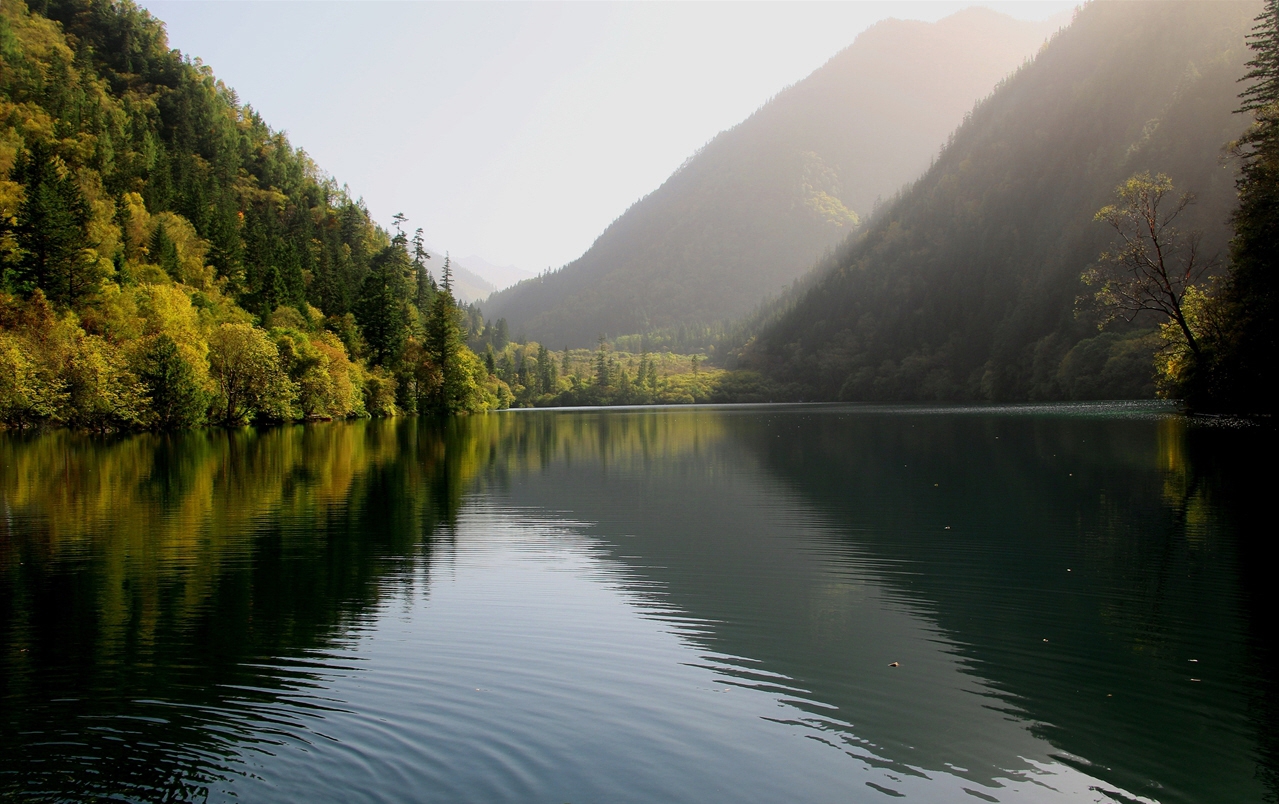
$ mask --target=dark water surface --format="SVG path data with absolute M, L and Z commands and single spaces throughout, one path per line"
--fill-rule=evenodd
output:
M 1156 406 L 1113 405 L 967 409 L 818 406 L 510 412 L 444 423 L 410 420 L 103 439 L 67 433 L 0 434 L 0 799 L 20 801 L 473 802 L 821 802 L 950 801 L 1273 802 L 1279 777 L 1279 713 L 1272 583 L 1273 438 L 1262 431 L 1195 426 Z

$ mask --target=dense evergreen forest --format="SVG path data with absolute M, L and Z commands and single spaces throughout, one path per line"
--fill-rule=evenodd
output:
M 1041 46 L 1054 24 L 1018 21 L 987 9 L 971 8 L 936 23 L 887 19 L 877 24 L 807 78 L 779 93 L 746 121 L 714 138 L 653 192 L 621 215 L 578 261 L 490 296 L 483 304 L 487 314 L 509 320 L 512 334 L 555 345 L 590 348 L 600 336 L 644 335 L 662 342 L 662 348 L 693 349 L 706 347 L 711 330 L 729 329 L 723 322 L 744 317 L 765 297 L 780 293 L 873 211 L 877 202 L 922 173 L 974 102 Z
M 1233 216 L 1235 235 L 1231 245 L 1229 270 L 1216 293 L 1209 295 L 1192 311 L 1202 347 L 1188 355 L 1186 347 L 1180 350 L 1185 359 L 1175 367 L 1174 390 L 1193 406 L 1208 410 L 1274 414 L 1276 405 L 1273 383 L 1275 354 L 1279 354 L 1279 0 L 1268 0 L 1249 41 L 1255 57 L 1248 63 L 1247 87 L 1243 95 L 1243 111 L 1251 113 L 1253 122 L 1232 149 L 1242 163 L 1238 207 Z
M 468 317 L 453 298 L 447 261 L 433 260 L 399 217 L 393 234 L 376 227 L 365 208 L 212 75 L 210 68 L 169 48 L 162 23 L 127 0 L 6 0 L 0 10 L 0 422 L 12 426 L 62 424 L 91 429 L 126 429 L 426 412 L 454 412 L 495 408 L 508 393 L 464 342 Z
M 1106 310 L 1123 288 L 1104 271 L 1134 254 L 1116 246 L 1115 224 L 1137 211 L 1123 189 L 1130 180 L 1164 187 L 1160 220 L 1176 247 L 1168 259 L 1188 258 L 1192 244 L 1202 273 L 1174 282 L 1171 292 L 1199 331 L 1211 328 L 1202 302 L 1228 286 L 1232 298 L 1273 297 L 1274 272 L 1267 267 L 1275 243 L 1270 189 L 1252 190 L 1258 180 L 1271 181 L 1273 93 L 1252 103 L 1260 123 L 1244 141 L 1251 156 L 1233 159 L 1226 149 L 1249 125 L 1239 110 L 1240 79 L 1248 72 L 1248 37 L 1261 3 L 1089 3 L 1036 57 L 975 108 L 929 171 L 837 250 L 779 312 L 776 305 L 741 355 L 741 364 L 762 370 L 777 383 L 794 383 L 807 398 L 862 400 L 1031 400 L 1152 397 L 1157 354 L 1163 392 L 1186 397 L 1190 372 L 1183 333 L 1156 310 Z M 1243 384 L 1260 375 L 1274 343 L 1273 307 L 1259 306 L 1232 341 L 1248 369 L 1228 381 Z M 1241 162 L 1245 183 L 1232 275 L 1226 270 Z M 1276 45 L 1270 44 L 1260 68 L 1275 82 Z

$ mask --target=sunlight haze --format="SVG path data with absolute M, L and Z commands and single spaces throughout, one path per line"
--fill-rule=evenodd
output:
M 884 17 L 935 21 L 973 3 L 633 3 L 222 2 L 201 0 L 155 0 L 142 4 L 166 23 L 171 46 L 210 65 L 218 76 L 356 196 L 364 198 L 374 218 L 385 226 L 401 210 L 434 248 L 535 272 L 558 267 L 582 254 L 611 221 L 663 182 L 679 165 L 718 133 L 742 121 L 780 90 L 803 78 Z M 1045 19 L 1074 7 L 1070 2 L 980 3 L 1021 19 Z

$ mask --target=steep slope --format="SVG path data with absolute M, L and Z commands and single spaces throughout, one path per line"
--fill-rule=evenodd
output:
M 973 103 L 1040 47 L 1052 27 L 1046 23 L 1021 22 L 985 9 L 968 9 L 935 24 L 890 20 L 878 23 L 809 77 L 782 92 L 742 124 L 717 136 L 656 190 L 615 221 L 582 257 L 554 273 L 523 282 L 488 299 L 485 315 L 509 319 L 513 332 L 556 345 L 587 346 L 603 333 L 615 335 L 737 317 L 802 274 L 826 249 L 843 238 L 877 203 L 920 174 Z
M 804 388 L 807 396 L 854 399 L 1007 399 L 1150 395 L 1151 343 L 1119 332 L 1098 335 L 1093 318 L 1076 316 L 1076 298 L 1087 293 L 1078 276 L 1110 244 L 1112 231 L 1092 220 L 1120 182 L 1139 171 L 1163 172 L 1199 199 L 1180 224 L 1204 232 L 1204 252 L 1225 254 L 1236 170 L 1222 148 L 1243 131 L 1246 120 L 1233 112 L 1247 55 L 1245 38 L 1260 3 L 1090 3 L 1038 56 L 977 107 L 926 175 L 818 269 L 825 272 L 780 320 L 767 327 L 747 349 L 744 362 Z
M 366 210 L 199 62 L 169 48 L 162 23 L 128 0 L 40 0 L 30 9 L 20 0 L 0 4 L 0 426 L 64 425 L 99 430 L 184 427 L 207 422 L 226 424 L 494 407 L 500 387 L 462 343 L 455 300 L 439 291 L 411 259 L 402 236 L 391 238 L 371 221 Z

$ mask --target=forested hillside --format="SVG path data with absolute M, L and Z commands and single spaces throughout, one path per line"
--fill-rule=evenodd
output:
M 249 108 L 205 66 L 169 49 L 162 24 L 126 0 L 48 0 L 32 5 L 6 0 L 0 11 L 0 420 L 18 426 L 47 423 L 106 429 L 380 414 L 418 410 L 454 411 L 492 406 L 501 388 L 462 342 L 462 316 L 449 291 L 434 282 L 418 239 L 399 231 L 392 237 L 372 223 L 365 208 Z
M 557 346 L 591 347 L 601 334 L 611 337 L 686 325 L 703 325 L 745 315 L 766 296 L 777 293 L 810 268 L 824 251 L 847 236 L 881 199 L 888 199 L 904 183 L 920 175 L 973 103 L 1039 48 L 1051 29 L 1047 23 L 1020 22 L 985 9 L 973 8 L 934 24 L 887 19 L 860 35 L 854 43 L 806 79 L 780 93 L 745 122 L 713 139 L 662 185 L 616 220 L 581 258 L 559 270 L 496 293 L 483 304 L 486 316 L 508 319 L 512 333 Z
M 1094 3 L 1080 9 L 1073 24 L 975 109 L 924 176 L 818 267 L 818 276 L 781 318 L 766 326 L 742 354 L 743 364 L 763 369 L 773 380 L 799 384 L 807 398 L 917 400 L 1097 398 L 1151 396 L 1156 317 L 1142 317 L 1098 331 L 1098 315 L 1085 303 L 1094 291 L 1081 282 L 1081 272 L 1098 264 L 1116 234 L 1093 216 L 1115 200 L 1116 186 L 1143 172 L 1170 176 L 1176 190 L 1196 197 L 1176 224 L 1185 233 L 1201 231 L 1200 257 L 1227 256 L 1238 166 L 1225 149 L 1248 125 L 1237 99 L 1249 54 L 1244 41 L 1261 6 L 1252 2 Z

